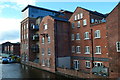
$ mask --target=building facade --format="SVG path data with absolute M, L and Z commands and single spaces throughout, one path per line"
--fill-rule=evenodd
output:
M 110 70 L 109 71 L 111 78 L 118 77 L 120 77 L 120 68 L 119 70 L 120 66 L 120 61 L 119 63 L 120 57 L 120 14 L 119 16 L 120 12 L 120 2 L 110 13 L 107 18 L 107 25 L 106 25 L 108 33 L 108 39 L 107 37 L 108 41 L 108 45 L 109 49 L 108 48 L 109 54 L 109 68 Z
M 84 8 L 78 7 L 76 9 L 73 13 L 69 11 L 59 10 L 61 11 L 55 11 L 37 7 L 29 5 L 25 8 L 22 10 L 23 14 L 23 20 L 21 23 L 21 52 L 22 62 L 33 62 L 29 65 L 37 65 L 37 67 L 51 72 L 55 72 L 58 71 L 58 67 L 62 69 L 64 71 L 68 69 L 73 71 L 75 74 L 80 73 L 84 73 L 88 75 L 89 73 L 89 77 L 95 75 L 110 78 L 118 78 L 120 75 L 119 66 L 119 57 L 120 57 L 119 53 L 120 49 L 119 31 L 119 12 L 120 14 L 119 8 L 120 2 L 114 9 L 111 13 L 107 14 L 103 14 L 96 11 L 92 11 Z M 33 64 L 36 63 L 38 64 Z
M 103 66 L 108 67 L 109 67 L 108 48 L 107 44 L 106 29 L 106 19 L 105 21 L 106 16 L 102 14 L 95 11 L 92 11 L 79 7 L 78 6 L 69 20 L 71 24 L 71 28 L 70 32 L 71 36 L 71 51 L 72 55 L 71 58 L 72 62 L 71 64 L 73 69 L 80 71 L 82 71 L 90 74 L 94 68 L 95 67 Z
M 7 54 L 20 55 L 20 43 L 16 43 L 6 42 L 1 44 L 2 46 L 2 53 Z

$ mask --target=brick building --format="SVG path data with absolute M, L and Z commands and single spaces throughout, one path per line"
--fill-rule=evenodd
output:
M 57 11 L 47 9 L 34 6 L 29 5 L 22 10 L 23 15 L 23 19 L 21 23 L 21 54 L 23 63 L 25 61 L 29 61 L 37 63 L 39 63 L 39 54 L 40 56 L 39 52 L 40 54 L 39 49 L 40 45 L 39 42 L 39 28 L 42 28 L 39 26 L 43 18 L 44 17 L 49 15 L 52 16 L 57 16 L 63 18 L 69 19 L 70 17 L 72 12 L 67 11 L 63 10 Z
M 73 69 L 81 71 L 88 73 L 92 73 L 92 70 L 95 68 L 93 67 L 98 67 L 104 65 L 105 67 L 109 67 L 108 57 L 108 53 L 106 31 L 106 19 L 105 21 L 106 15 L 104 15 L 95 11 L 92 11 L 79 7 L 78 6 L 69 20 L 71 24 L 71 28 L 70 32 L 71 36 L 71 50 L 72 54 L 71 59 L 72 57 L 72 62 L 71 64 Z
M 110 77 L 112 78 L 116 77 L 120 77 L 120 68 L 119 70 L 120 66 L 120 61 L 119 63 L 120 57 L 120 14 L 119 16 L 120 12 L 120 2 L 109 14 L 107 18 L 107 24 L 106 25 L 108 33 L 108 39 L 107 37 L 108 41 L 108 45 L 109 49 L 108 47 L 109 55 L 109 59 L 110 57 L 109 62 L 109 69 Z
M 34 6 L 29 5 L 22 10 L 23 15 L 23 19 L 21 23 L 21 51 L 22 61 L 28 61 L 37 62 L 38 64 L 39 60 L 39 56 L 38 58 L 39 52 L 39 33 L 38 35 L 39 31 L 39 25 L 41 21 L 44 16 L 51 15 L 53 16 L 59 14 L 57 11 L 50 10 Z
M 29 5 L 25 8 L 22 10 L 23 14 L 24 17 L 22 22 L 21 23 L 21 50 L 22 62 L 26 61 L 31 63 L 29 64 L 48 71 L 55 72 L 58 70 L 64 69 L 61 71 L 65 71 L 65 68 L 67 68 L 70 70 L 72 70 L 73 74 L 77 75 L 83 73 L 89 75 L 85 77 L 91 77 L 91 79 L 94 74 L 101 76 L 106 76 L 112 78 L 119 77 L 120 75 L 119 67 L 120 65 L 118 64 L 119 58 L 120 45 L 119 34 L 119 10 L 120 4 L 118 4 L 110 14 L 103 14 L 96 11 L 94 11 L 88 10 L 84 8 L 78 7 L 76 9 L 73 13 L 69 11 L 59 10 L 61 11 L 55 11 L 37 7 Z M 105 74 L 100 73 L 104 70 Z M 57 70 L 58 66 L 61 69 Z M 36 63 L 38 64 L 33 64 Z
M 2 46 L 2 53 L 9 54 L 20 55 L 20 43 L 16 43 L 6 42 L 1 44 Z
M 40 65 L 41 65 L 43 69 L 45 69 L 49 71 L 55 72 L 56 67 L 63 67 L 70 68 L 70 47 L 69 42 L 70 44 L 69 33 L 69 29 L 70 23 L 69 25 L 68 19 L 52 16 L 46 16 L 46 18 L 45 16 L 41 22 L 40 27 L 39 33 L 40 31 L 40 39 L 39 37 L 40 41 Z

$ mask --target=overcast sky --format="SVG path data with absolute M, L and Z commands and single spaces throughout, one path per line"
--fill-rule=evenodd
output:
M 78 2 L 74 0 L 74 2 L 69 2 L 66 0 L 66 2 L 53 2 L 56 0 L 51 0 L 51 3 L 50 1 L 48 2 L 43 1 L 45 2 L 43 2 L 36 0 L 37 1 L 33 0 L 0 0 L 0 44 L 7 41 L 14 42 L 20 42 L 20 23 L 22 20 L 22 15 L 21 10 L 29 4 L 32 5 L 45 8 L 54 10 L 59 11 L 57 10 L 63 9 L 68 10 L 74 12 L 74 11 L 76 8 L 78 6 L 88 9 L 95 11 L 97 11 L 103 13 L 103 14 L 111 12 L 112 9 L 118 4 L 118 0 L 114 0 L 114 2 L 87 2 L 88 1 L 86 0 L 86 2 Z M 59 0 L 61 1 L 63 0 Z

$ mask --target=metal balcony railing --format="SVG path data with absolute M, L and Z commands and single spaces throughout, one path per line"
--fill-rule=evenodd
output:
M 40 35 L 36 34 L 32 36 L 32 40 L 37 41 L 39 40 L 39 36 Z

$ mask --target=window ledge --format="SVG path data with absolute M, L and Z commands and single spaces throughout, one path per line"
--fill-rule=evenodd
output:
M 85 38 L 84 40 L 89 40 L 89 38 Z
M 117 50 L 117 52 L 120 52 L 120 50 Z
M 79 40 L 81 39 L 77 39 L 75 40 Z
M 95 37 L 95 39 L 99 39 L 101 37 Z
M 85 52 L 85 54 L 90 54 L 90 52 Z
M 100 53 L 94 53 L 97 54 L 102 54 Z
M 41 65 L 44 66 L 46 65 Z

